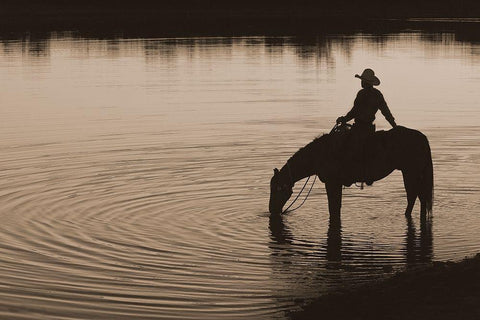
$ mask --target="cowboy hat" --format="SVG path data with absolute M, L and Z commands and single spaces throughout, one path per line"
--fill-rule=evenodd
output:
M 361 75 L 356 74 L 355 77 L 365 81 L 373 85 L 373 86 L 377 86 L 380 84 L 380 80 L 376 77 L 374 71 L 371 69 L 368 68 L 364 70 Z

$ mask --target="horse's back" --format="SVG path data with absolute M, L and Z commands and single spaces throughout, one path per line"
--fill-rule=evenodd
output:
M 401 126 L 398 126 L 385 132 L 384 138 L 385 140 L 385 144 L 392 159 L 396 164 L 397 169 L 419 165 L 422 166 L 423 163 L 427 162 L 431 162 L 431 152 L 428 139 L 423 133 L 417 130 Z
M 421 132 L 417 130 L 401 126 L 396 127 L 391 129 L 387 131 L 389 139 L 394 143 L 408 147 L 418 146 L 423 148 L 427 146 L 429 147 L 428 138 Z

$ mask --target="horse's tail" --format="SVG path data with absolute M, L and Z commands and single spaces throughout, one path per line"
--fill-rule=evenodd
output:
M 432 159 L 431 150 L 429 145 L 428 140 L 426 140 L 427 154 L 426 164 L 423 170 L 422 175 L 420 186 L 420 197 L 424 199 L 426 207 L 427 214 L 430 214 L 432 211 L 434 192 L 433 164 Z

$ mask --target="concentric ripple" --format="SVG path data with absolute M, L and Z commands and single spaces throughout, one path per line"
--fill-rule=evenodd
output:
M 251 152 L 251 148 L 262 145 L 246 137 L 241 147 L 221 143 L 168 149 L 154 144 L 110 146 L 101 150 L 77 148 L 65 153 L 67 146 L 60 144 L 42 146 L 42 152 L 32 147 L 18 146 L 12 155 L 24 154 L 16 161 L 5 159 L 0 198 L 3 222 L 0 230 L 1 288 L 3 316 L 60 317 L 73 314 L 77 318 L 218 318 L 280 317 L 283 310 L 290 310 L 294 304 L 314 296 L 320 290 L 361 283 L 412 263 L 427 262 L 436 257 L 448 259 L 474 253 L 480 246 L 465 235 L 452 236 L 459 216 L 467 218 L 468 208 L 479 204 L 462 200 L 477 189 L 464 186 L 453 194 L 438 182 L 435 216 L 426 227 L 414 220 L 409 227 L 401 214 L 404 203 L 401 176 L 395 175 L 373 187 L 371 192 L 349 189 L 345 190 L 344 215 L 341 226 L 331 225 L 325 212 L 325 194 L 322 188 L 316 188 L 309 203 L 300 211 L 272 220 L 265 211 L 268 190 L 266 185 L 269 160 Z M 437 151 L 438 180 L 443 181 L 442 158 L 453 150 Z M 449 216 L 451 201 L 458 208 L 455 219 Z M 101 142 L 97 140 L 79 143 L 93 146 Z M 394 210 L 385 211 L 386 203 L 393 204 Z M 433 237 L 432 222 L 438 230 Z M 249 170 L 245 170 L 245 163 L 251 163 Z M 438 245 L 433 249 L 433 238 Z

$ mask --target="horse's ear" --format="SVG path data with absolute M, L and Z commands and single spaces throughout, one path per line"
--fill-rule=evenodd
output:
M 276 168 L 274 168 L 274 175 L 278 174 L 279 172 L 280 171 Z

